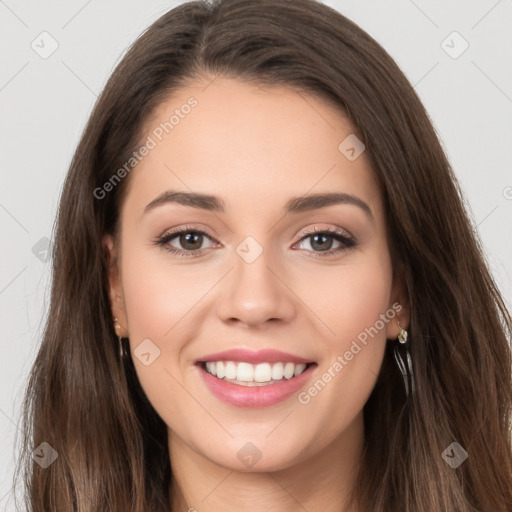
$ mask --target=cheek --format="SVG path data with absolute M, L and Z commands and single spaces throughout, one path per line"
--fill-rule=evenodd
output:
M 325 324 L 326 339 L 341 349 L 359 336 L 359 334 L 375 325 L 381 314 L 385 314 L 390 305 L 392 281 L 392 271 L 390 261 L 385 252 L 376 251 L 357 258 L 353 258 L 351 263 L 338 268 L 322 269 L 323 276 L 318 280 L 310 280 L 317 283 L 324 282 L 323 293 L 311 295 L 310 299 L 315 301 L 314 307 Z M 380 335 L 385 337 L 386 331 L 380 321 L 377 326 Z
M 201 298 L 214 282 L 213 276 L 209 275 L 207 271 L 198 271 L 184 265 L 173 263 L 170 255 L 168 260 L 162 255 L 163 249 L 135 248 L 126 250 L 123 260 L 123 289 L 129 322 L 130 338 L 134 340 L 149 337 L 161 341 L 174 337 L 180 326 L 187 323 L 187 314 L 197 305 Z
M 195 272 L 183 265 L 169 263 L 162 255 L 154 257 L 159 251 L 133 246 L 125 249 L 122 262 L 122 275 L 132 357 L 139 382 L 152 405 L 168 424 L 187 423 L 180 412 L 185 407 L 190 406 L 190 393 L 194 389 L 184 388 L 183 375 L 185 360 L 182 356 L 190 341 L 198 336 L 196 330 L 201 325 L 197 316 L 201 306 L 200 301 L 208 289 L 212 287 L 216 279 L 204 272 Z M 140 355 L 149 353 L 149 365 Z
M 329 284 L 323 287 L 325 293 L 316 295 L 316 301 L 310 308 L 318 311 L 325 327 L 321 340 L 323 344 L 322 357 L 317 378 L 301 397 L 301 402 L 318 417 L 329 417 L 331 421 L 326 424 L 326 435 L 334 436 L 341 425 L 346 425 L 347 419 L 354 418 L 362 408 L 370 395 L 376 381 L 382 361 L 386 344 L 386 325 L 394 316 L 394 310 L 390 307 L 392 280 L 392 272 L 390 259 L 381 256 L 387 252 L 375 251 L 349 265 L 341 267 L 334 272 L 330 268 L 329 279 L 320 280 Z

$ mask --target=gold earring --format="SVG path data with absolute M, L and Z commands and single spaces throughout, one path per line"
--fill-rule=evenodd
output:
M 397 319 L 397 323 L 399 327 L 400 331 L 399 335 L 398 336 L 398 341 L 402 344 L 406 344 L 408 338 L 408 334 L 407 330 L 403 329 L 402 328 Z
M 408 337 L 407 329 L 402 329 L 397 319 L 397 321 L 400 331 L 398 338 L 399 343 L 394 345 L 394 354 L 397 365 L 402 375 L 405 388 L 406 396 L 408 398 L 410 394 L 415 395 L 415 381 L 412 358 L 409 349 L 409 344 L 407 343 Z M 403 356 L 399 350 L 400 345 L 404 347 L 405 353 Z
M 117 317 L 113 319 L 114 323 L 114 328 L 118 337 L 119 345 L 119 355 L 121 359 L 122 360 L 125 354 L 124 353 L 124 349 L 123 344 L 122 337 L 120 334 L 120 330 L 121 332 L 122 328 L 117 318 Z

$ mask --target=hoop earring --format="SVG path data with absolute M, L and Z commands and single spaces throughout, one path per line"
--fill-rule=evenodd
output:
M 114 318 L 114 327 L 118 338 L 119 348 L 119 356 L 122 362 L 125 357 L 125 352 L 123 343 L 123 339 L 120 335 L 121 327 L 117 318 Z
M 410 340 L 408 340 L 408 334 L 407 330 L 401 328 L 401 327 L 397 320 L 400 331 L 394 349 L 394 354 L 397 365 L 402 375 L 407 399 L 411 393 L 411 395 L 415 395 L 415 386 L 412 360 L 409 349 L 410 345 Z M 404 354 L 400 353 L 403 346 Z

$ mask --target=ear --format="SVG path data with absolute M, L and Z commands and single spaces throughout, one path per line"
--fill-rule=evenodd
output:
M 112 235 L 108 234 L 103 237 L 103 248 L 107 263 L 109 286 L 109 292 L 111 308 L 113 316 L 112 323 L 116 317 L 120 328 L 115 331 L 120 337 L 128 337 L 128 330 L 127 317 L 125 308 L 123 291 L 119 267 L 119 249 Z
M 389 311 L 394 311 L 395 313 L 394 317 L 387 323 L 386 333 L 387 339 L 396 339 L 400 332 L 400 327 L 403 329 L 408 329 L 410 322 L 410 303 L 405 284 L 405 269 L 403 265 L 399 265 L 393 275 L 393 284 L 390 298 Z

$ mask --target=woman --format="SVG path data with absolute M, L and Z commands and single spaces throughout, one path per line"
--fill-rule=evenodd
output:
M 112 75 L 96 105 L 74 157 L 63 190 L 56 229 L 51 307 L 42 344 L 32 371 L 26 397 L 24 466 L 28 509 L 97 511 L 258 510 L 458 512 L 512 510 L 512 461 L 510 419 L 512 399 L 510 337 L 512 321 L 488 270 L 463 205 L 460 189 L 424 109 L 410 84 L 386 52 L 361 29 L 332 9 L 313 0 L 225 1 L 185 3 L 162 16 L 137 40 Z

